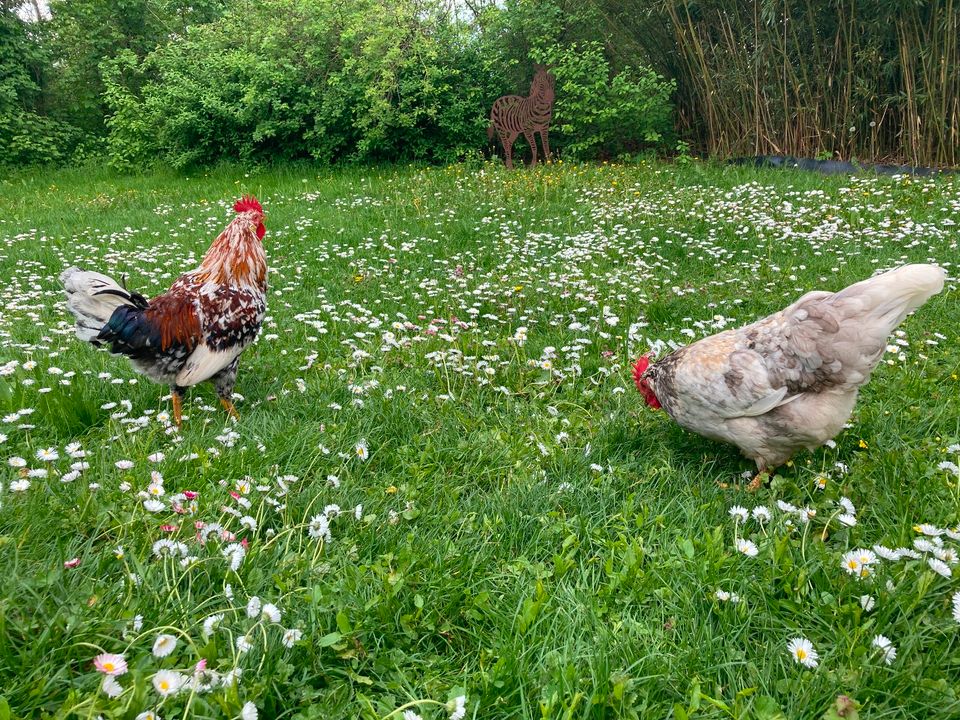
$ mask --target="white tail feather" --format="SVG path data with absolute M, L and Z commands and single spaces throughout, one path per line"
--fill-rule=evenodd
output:
M 76 336 L 83 341 L 92 342 L 117 308 L 122 305 L 134 304 L 130 293 L 111 278 L 100 273 L 80 270 L 74 266 L 61 273 L 60 279 L 63 284 L 67 299 L 67 307 L 76 318 Z
M 862 303 L 862 314 L 877 319 L 884 327 L 878 335 L 884 338 L 902 322 L 907 315 L 923 305 L 929 298 L 939 293 L 943 288 L 946 275 L 945 271 L 936 265 L 924 264 L 913 264 L 900 267 L 852 285 L 835 295 L 833 300 L 840 301 L 857 299 Z

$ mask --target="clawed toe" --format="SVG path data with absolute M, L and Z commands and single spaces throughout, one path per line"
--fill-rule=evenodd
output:
M 220 398 L 221 404 L 227 412 L 231 418 L 239 421 L 240 417 L 231 399 L 224 398 Z
M 760 489 L 762 485 L 769 477 L 768 471 L 759 471 L 745 488 L 749 492 L 755 492 Z

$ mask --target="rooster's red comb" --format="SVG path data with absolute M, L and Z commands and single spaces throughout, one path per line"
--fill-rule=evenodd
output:
M 245 195 L 233 205 L 234 210 L 238 213 L 249 211 L 255 211 L 262 214 L 263 212 L 260 202 L 253 195 Z

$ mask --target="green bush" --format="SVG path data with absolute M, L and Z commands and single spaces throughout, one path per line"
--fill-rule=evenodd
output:
M 648 147 L 671 147 L 673 138 L 673 108 L 671 97 L 676 88 L 674 80 L 667 80 L 647 67 L 626 67 L 614 74 L 599 43 L 589 42 L 566 46 L 554 45 L 534 53 L 538 60 L 549 65 L 556 78 L 556 98 L 551 136 L 556 135 L 556 146 L 573 155 L 580 157 L 615 156 Z
M 453 161 L 483 145 L 487 101 L 504 91 L 502 78 L 474 47 L 480 40 L 442 13 L 442 5 L 400 0 L 385 3 L 362 0 L 344 6 L 325 0 L 271 0 L 224 15 L 216 22 L 190 28 L 182 39 L 158 48 L 139 65 L 131 55 L 121 55 L 105 65 L 106 99 L 112 115 L 108 118 L 110 158 L 117 165 L 143 164 L 159 159 L 180 167 L 226 159 L 263 161 L 308 156 L 324 162 L 398 160 Z

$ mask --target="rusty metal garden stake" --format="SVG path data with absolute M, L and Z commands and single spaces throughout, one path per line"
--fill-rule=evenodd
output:
M 548 132 L 555 95 L 554 90 L 555 76 L 548 71 L 546 66 L 537 64 L 528 97 L 513 95 L 502 96 L 495 101 L 490 112 L 490 125 L 488 129 L 488 137 L 491 141 L 496 131 L 505 150 L 505 161 L 507 168 L 513 169 L 512 156 L 512 147 L 518 135 L 522 133 L 530 146 L 532 154 L 531 168 L 537 165 L 537 149 L 534 132 L 540 134 L 544 159 L 550 159 Z

